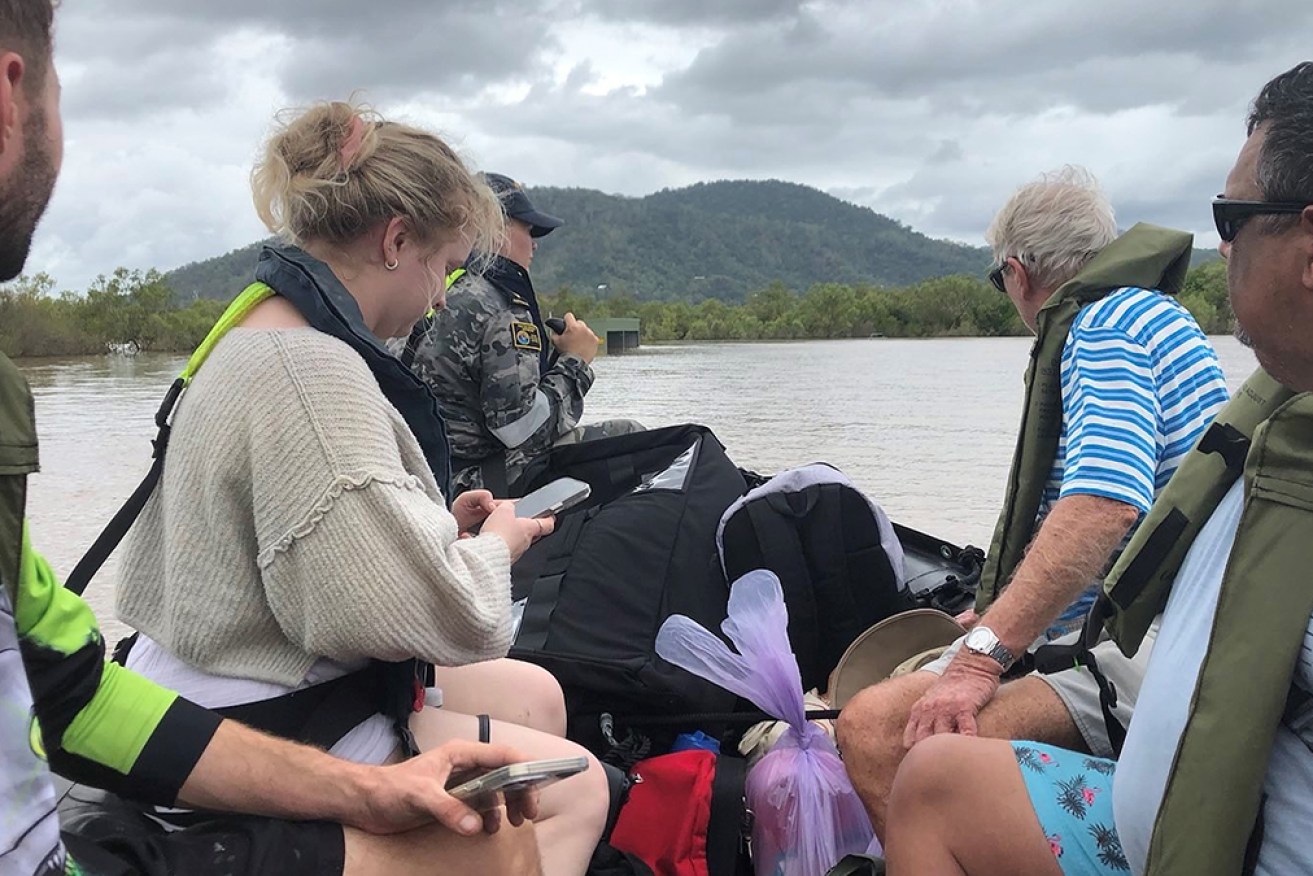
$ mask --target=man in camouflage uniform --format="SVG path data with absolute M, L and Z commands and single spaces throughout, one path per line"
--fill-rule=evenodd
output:
M 584 398 L 595 378 L 590 366 L 600 341 L 584 322 L 567 313 L 561 332 L 548 334 L 528 272 L 539 239 L 563 224 L 562 220 L 536 210 L 519 183 L 503 175 L 489 173 L 484 178 L 501 199 L 507 220 L 506 239 L 482 272 L 463 272 L 450 287 L 446 303 L 416 340 L 413 368 L 436 393 L 448 425 L 455 473 L 454 492 L 484 487 L 503 497 L 521 495 L 518 483 L 529 461 L 556 445 L 633 432 L 642 427 L 630 420 L 612 420 L 580 427 Z

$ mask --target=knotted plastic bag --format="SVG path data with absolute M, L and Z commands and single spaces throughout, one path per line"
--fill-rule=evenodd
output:
M 806 721 L 800 673 L 787 636 L 788 616 L 779 579 L 770 571 L 756 570 L 740 578 L 731 586 L 728 615 L 721 628 L 738 653 L 710 632 L 685 616 L 673 616 L 663 624 L 656 640 L 656 651 L 662 658 L 747 699 L 768 714 L 790 725 L 781 740 L 749 771 L 746 786 L 747 806 L 755 815 L 753 830 L 753 859 L 756 876 L 822 876 L 845 855 L 865 850 L 873 837 L 872 826 L 848 778 L 833 742 L 822 729 Z

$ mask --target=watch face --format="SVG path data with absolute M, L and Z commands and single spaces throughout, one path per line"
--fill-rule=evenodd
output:
M 997 636 L 986 628 L 978 626 L 968 633 L 965 642 L 966 647 L 976 652 L 989 653 L 998 643 Z

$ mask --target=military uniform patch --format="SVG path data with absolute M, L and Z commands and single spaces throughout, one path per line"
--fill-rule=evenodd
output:
M 516 321 L 511 323 L 513 347 L 538 352 L 542 349 L 540 332 L 537 326 L 533 323 Z

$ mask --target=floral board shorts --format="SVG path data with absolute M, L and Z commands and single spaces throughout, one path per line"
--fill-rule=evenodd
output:
M 1129 867 L 1114 825 L 1112 791 L 1116 762 L 1034 742 L 1013 742 L 1013 749 L 1031 802 L 1048 842 L 1065 876 L 1104 876 L 1130 873 Z

